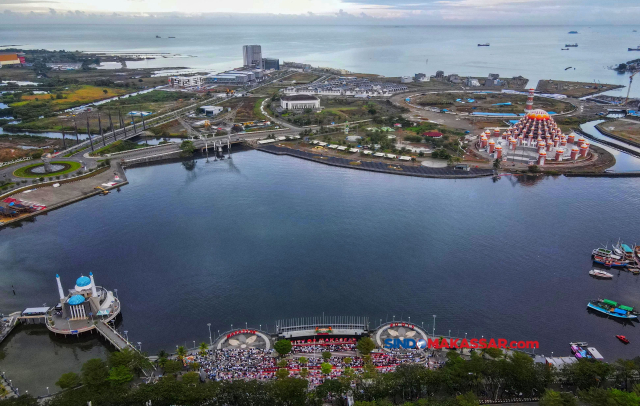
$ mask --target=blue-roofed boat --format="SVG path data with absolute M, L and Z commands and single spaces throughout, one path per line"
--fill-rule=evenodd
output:
M 635 320 L 639 318 L 634 314 L 629 311 L 621 309 L 617 307 L 612 306 L 600 300 L 593 300 L 588 303 L 588 308 L 618 319 Z

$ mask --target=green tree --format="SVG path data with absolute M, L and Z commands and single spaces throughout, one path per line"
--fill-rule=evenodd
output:
M 178 359 L 183 360 L 184 358 L 187 354 L 187 352 L 184 346 L 179 346 L 177 349 L 176 354 L 178 358 Z
M 324 360 L 327 360 L 331 358 L 331 352 L 327 351 L 323 351 L 321 355 Z
M 109 370 L 108 382 L 109 380 L 113 385 L 117 386 L 121 386 L 133 380 L 134 376 L 130 369 L 125 366 L 117 366 Z
M 164 367 L 164 372 L 167 374 L 171 374 L 176 373 L 183 370 L 183 364 L 181 361 L 177 360 L 167 360 Z
M 300 371 L 300 376 L 303 378 L 305 378 L 309 375 L 309 371 L 307 367 L 302 367 Z
M 277 351 L 280 356 L 284 356 L 290 353 L 292 348 L 292 345 L 290 341 L 285 339 L 284 339 L 277 341 L 274 345 L 274 349 Z
M 98 388 L 104 384 L 109 377 L 109 371 L 106 363 L 99 359 L 91 359 L 84 363 L 81 370 L 82 372 L 82 380 L 83 384 L 90 388 Z
M 546 390 L 544 394 L 540 400 L 540 406 L 577 406 L 577 400 L 573 394 L 565 392 L 558 392 L 551 390 Z
M 496 158 L 493 163 L 493 168 L 496 169 L 496 170 L 501 168 L 501 163 L 500 159 L 498 159 Z
M 182 375 L 182 382 L 187 385 L 194 386 L 198 384 L 200 380 L 200 375 L 196 372 L 188 372 Z
M 344 359 L 344 363 L 347 364 L 351 364 L 353 361 L 351 357 L 345 357 Z
M 360 339 L 357 343 L 356 347 L 359 352 L 364 355 L 368 355 L 369 354 L 374 350 L 376 346 L 374 342 L 370 337 L 366 336 Z
M 64 390 L 70 388 L 75 387 L 81 384 L 81 380 L 78 374 L 73 372 L 69 372 L 62 375 L 56 383 L 57 386 Z
M 190 140 L 183 140 L 180 146 L 181 154 L 182 157 L 188 157 L 192 155 L 195 151 L 195 147 L 192 141 Z
M 199 344 L 199 352 L 202 357 L 206 356 L 208 348 L 208 347 L 207 343 L 203 342 Z
M 480 404 L 478 400 L 478 399 L 473 392 L 467 392 L 467 393 L 459 395 L 456 398 L 457 404 L 460 406 L 476 406 Z
M 275 375 L 277 379 L 284 379 L 289 377 L 289 373 L 288 369 L 284 368 L 279 368 Z
M 304 365 L 306 365 L 308 363 L 308 359 L 305 357 L 303 356 L 298 359 L 299 364 Z
M 330 374 L 333 368 L 331 364 L 326 362 L 321 364 L 321 372 L 326 375 Z
M 288 363 L 286 359 L 282 359 L 278 361 L 277 366 L 281 368 L 286 368 L 288 365 Z

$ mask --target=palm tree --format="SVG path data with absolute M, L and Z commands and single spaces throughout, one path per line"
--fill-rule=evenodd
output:
M 183 360 L 187 353 L 187 352 L 184 346 L 179 346 L 176 353 L 179 359 L 182 360 Z
M 199 346 L 200 354 L 201 356 L 205 357 L 208 349 L 208 345 L 204 342 L 202 342 Z

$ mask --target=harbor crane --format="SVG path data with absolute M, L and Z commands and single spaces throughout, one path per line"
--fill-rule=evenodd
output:
M 628 102 L 633 78 L 640 70 L 636 70 L 635 72 L 632 72 L 629 78 L 629 83 L 627 95 L 623 105 L 626 105 Z

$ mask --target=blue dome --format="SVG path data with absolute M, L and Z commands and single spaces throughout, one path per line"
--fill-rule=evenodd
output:
M 90 278 L 85 276 L 82 276 L 76 280 L 76 286 L 83 287 L 87 286 L 91 284 L 91 280 Z
M 85 298 L 81 295 L 75 295 L 70 298 L 69 297 L 68 303 L 71 305 L 77 305 L 82 304 L 85 300 Z

